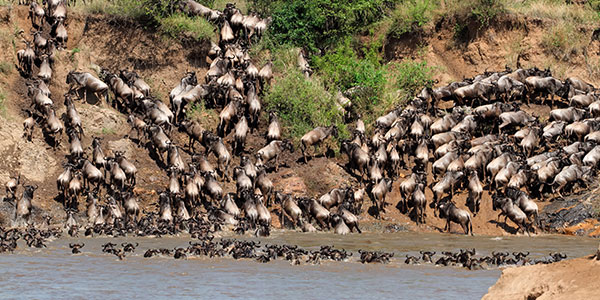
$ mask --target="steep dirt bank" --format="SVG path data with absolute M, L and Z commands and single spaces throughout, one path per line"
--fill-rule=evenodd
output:
M 185 70 L 195 70 L 200 81 L 205 77 L 207 43 L 169 40 L 130 21 L 98 15 L 83 15 L 70 12 L 68 24 L 69 40 L 66 51 L 58 52 L 50 88 L 58 113 L 62 114 L 65 110 L 62 104 L 62 95 L 67 91 L 66 76 L 70 70 L 87 71 L 95 75 L 99 68 L 106 68 L 114 72 L 123 69 L 133 69 L 149 83 L 155 96 L 167 104 L 169 91 L 177 85 Z M 55 180 L 62 170 L 68 151 L 68 140 L 62 136 L 62 146 L 55 151 L 44 140 L 39 126 L 35 130 L 33 142 L 25 142 L 21 137 L 22 108 L 29 103 L 24 80 L 13 67 L 9 72 L 0 74 L 0 87 L 6 95 L 6 112 L 0 119 L 0 181 L 5 183 L 10 175 L 21 173 L 28 183 L 40 184 L 33 203 L 38 209 L 34 215 L 50 214 L 55 217 L 53 222 L 62 222 L 65 217 L 55 184 Z M 82 141 L 84 148 L 89 146 L 94 135 L 102 137 L 103 148 L 110 151 L 122 151 L 138 168 L 137 185 L 135 191 L 145 211 L 156 211 L 157 191 L 165 189 L 168 183 L 167 176 L 146 148 L 136 146 L 127 135 L 130 127 L 126 124 L 126 116 L 104 104 L 95 105 L 78 102 L 76 106 L 81 115 L 86 135 Z M 278 172 L 272 172 L 268 175 L 274 182 L 276 190 L 314 197 L 318 197 L 333 188 L 348 185 L 358 186 L 357 180 L 345 170 L 346 157 L 317 157 L 305 164 L 299 162 L 301 155 L 298 151 L 279 160 L 285 163 Z M 400 199 L 398 185 L 407 174 L 402 174 L 387 199 L 388 205 L 382 221 L 376 221 L 367 211 L 372 202 L 367 198 L 363 207 L 362 225 L 373 230 L 379 230 L 387 224 L 398 224 L 415 231 L 438 231 L 444 228 L 445 222 L 435 217 L 431 208 L 426 207 L 426 225 L 416 226 L 408 216 L 402 214 L 395 208 Z M 3 8 L 0 12 L 0 29 L 6 38 L 1 40 L 3 49 L 13 49 L 0 53 L 0 60 L 15 63 L 15 52 L 22 47 L 14 33 L 18 29 L 23 29 L 28 38 L 30 26 L 26 7 Z M 501 235 L 516 233 L 516 226 L 509 222 L 509 226 L 496 222 L 497 213 L 493 211 L 488 191 L 484 191 L 480 214 L 473 218 L 473 229 L 476 234 Z M 428 55 L 439 55 L 447 60 L 441 66 L 452 64 L 457 66 L 468 65 L 450 70 L 440 69 L 440 73 L 466 76 L 485 68 L 482 61 L 474 61 L 473 65 L 466 64 L 464 59 L 454 58 L 455 49 L 432 49 Z M 247 138 L 247 154 L 253 154 L 265 144 L 264 133 L 266 129 L 263 121 L 260 129 Z M 218 111 L 206 110 L 197 115 L 207 129 L 215 130 Z M 187 138 L 182 133 L 174 132 L 172 139 L 182 150 L 184 160 L 189 163 L 191 152 L 186 149 Z M 7 225 L 12 215 L 12 205 L 6 201 L 0 205 L 0 223 Z M 458 193 L 454 199 L 459 207 L 465 208 L 466 193 Z M 222 182 L 225 192 L 235 191 L 235 182 Z M 276 205 L 273 211 L 274 226 L 278 226 L 279 209 Z M 79 201 L 81 218 L 85 202 L 83 196 Z M 433 197 L 430 189 L 425 189 L 429 202 Z M 232 160 L 231 166 L 239 165 L 239 157 Z M 454 223 L 453 232 L 461 232 L 460 227 Z M 502 69 L 505 64 L 499 62 L 495 69 Z M 531 106 L 530 110 L 540 110 L 539 106 Z M 231 134 L 225 140 L 228 145 L 232 138 Z M 210 156 L 211 162 L 216 165 L 215 158 Z M 537 204 L 542 208 L 546 203 L 541 202 Z M 199 145 L 198 152 L 203 150 Z
M 568 61 L 561 61 L 542 46 L 543 35 L 547 34 L 547 29 L 553 25 L 552 21 L 516 15 L 506 15 L 494 21 L 489 28 L 480 29 L 478 24 L 467 25 L 466 31 L 460 39 L 455 37 L 455 22 L 443 18 L 434 26 L 415 33 L 408 33 L 398 38 L 389 37 L 385 42 L 383 49 L 387 60 L 395 60 L 403 58 L 419 58 L 419 53 L 424 54 L 424 58 L 429 64 L 439 68 L 436 77 L 442 84 L 483 73 L 487 70 L 502 70 L 507 66 L 515 69 L 518 55 L 523 67 L 531 67 L 550 68 L 555 76 L 562 78 L 575 76 L 599 86 L 600 78 L 593 66 L 600 64 L 600 40 L 592 37 L 584 51 L 585 55 L 572 56 Z M 580 31 L 590 36 L 597 28 L 581 28 Z
M 106 68 L 113 72 L 123 69 L 136 70 L 151 86 L 154 95 L 163 99 L 188 69 L 197 70 L 199 78 L 204 76 L 207 42 L 179 42 L 166 39 L 129 21 L 100 15 L 82 15 L 69 11 L 67 26 L 69 37 L 66 49 L 57 53 L 49 86 L 58 116 L 65 112 L 62 95 L 67 91 L 66 76 L 72 70 L 91 72 L 96 75 L 100 68 Z M 29 105 L 26 83 L 15 66 L 0 75 L 0 90 L 6 98 L 4 102 L 5 110 L 0 117 L 0 151 L 2 159 L 0 166 L 0 182 L 6 182 L 9 177 L 20 173 L 27 183 L 34 183 L 40 186 L 35 195 L 34 206 L 54 216 L 56 221 L 62 221 L 64 214 L 62 207 L 55 199 L 57 192 L 55 182 L 69 151 L 67 137 L 62 137 L 62 146 L 55 151 L 45 142 L 40 127 L 36 126 L 32 143 L 22 140 L 22 125 L 25 115 L 22 109 Z M 89 147 L 93 136 L 102 136 L 105 149 L 111 151 L 125 151 L 127 157 L 131 158 L 140 171 L 140 195 L 157 188 L 166 180 L 166 176 L 144 150 L 143 155 L 126 136 L 129 130 L 125 116 L 105 104 L 95 105 L 79 102 L 76 105 L 82 119 L 85 136 L 82 140 L 84 148 Z M 16 65 L 16 51 L 23 47 L 18 31 L 23 30 L 25 38 L 30 39 L 31 24 L 27 17 L 28 8 L 20 6 L 0 8 L 0 28 L 2 48 L 7 51 L 0 52 L 0 61 Z M 10 203 L 2 203 L 0 221 L 5 224 L 12 214 Z M 149 198 L 142 197 L 148 206 L 153 201 Z M 50 32 L 46 25 L 44 33 Z
M 590 299 L 597 299 L 600 286 L 598 279 L 600 275 L 600 262 L 586 257 L 578 258 L 545 265 L 537 265 L 509 268 L 503 270 L 501 277 L 494 286 L 491 287 L 483 299 L 487 300 L 500 299 Z

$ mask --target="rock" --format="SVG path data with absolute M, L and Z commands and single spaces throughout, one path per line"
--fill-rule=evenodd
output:
M 588 219 L 594 218 L 595 213 L 592 206 L 583 202 L 578 199 L 568 199 L 570 200 L 559 201 L 555 201 L 545 207 L 540 217 L 541 221 L 545 225 L 546 229 L 555 232 L 561 232 L 565 227 L 576 225 Z

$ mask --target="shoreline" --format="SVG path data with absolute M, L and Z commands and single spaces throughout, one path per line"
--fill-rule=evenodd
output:
M 513 267 L 504 269 L 500 278 L 493 286 L 489 288 L 488 293 L 482 298 L 486 300 L 503 299 L 591 299 L 598 298 L 597 294 L 600 289 L 600 283 L 597 279 L 600 275 L 600 261 L 591 258 L 591 256 L 586 256 L 545 265 L 535 265 L 519 267 Z

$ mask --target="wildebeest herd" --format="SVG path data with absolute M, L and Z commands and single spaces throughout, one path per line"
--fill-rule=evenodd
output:
M 40 29 L 26 47 L 17 54 L 21 73 L 27 80 L 31 108 L 24 123 L 25 138 L 32 140 L 34 127 L 40 126 L 53 148 L 59 148 L 65 126 L 70 146 L 64 167 L 56 182 L 59 196 L 67 212 L 66 229 L 74 236 L 83 228 L 87 234 L 113 234 L 163 235 L 184 231 L 200 236 L 226 225 L 241 233 L 252 229 L 257 236 L 268 236 L 276 203 L 281 223 L 310 232 L 332 228 L 338 235 L 361 231 L 358 224 L 364 201 L 370 198 L 373 204 L 371 213 L 379 219 L 386 210 L 388 196 L 399 178 L 405 178 L 398 186 L 401 197 L 396 208 L 419 224 L 424 223 L 426 206 L 430 205 L 450 230 L 451 223 L 459 223 L 466 234 L 473 234 L 472 220 L 480 210 L 484 189 L 488 189 L 494 209 L 527 233 L 539 226 L 537 201 L 543 201 L 549 193 L 572 193 L 576 184 L 589 184 L 594 177 L 600 158 L 599 94 L 592 85 L 573 77 L 562 80 L 552 77 L 551 72 L 534 67 L 485 73 L 437 88 L 425 87 L 414 99 L 378 118 L 367 136 L 367 127 L 352 106 L 352 91 L 336 94 L 337 107 L 353 125 L 352 139 L 340 141 L 340 151 L 348 156 L 347 171 L 356 178 L 355 186 L 338 187 L 319 197 L 297 196 L 275 190 L 270 176 L 279 169 L 284 152 L 294 152 L 293 142 L 284 138 L 276 111 L 270 111 L 268 124 L 260 125 L 263 106 L 260 96 L 273 77 L 273 65 L 270 60 L 259 69 L 249 56 L 249 47 L 266 31 L 270 18 L 262 19 L 255 14 L 245 15 L 231 3 L 222 11 L 213 10 L 191 0 L 182 1 L 178 7 L 191 16 L 205 17 L 219 28 L 219 43 L 212 43 L 207 56 L 212 61 L 202 84 L 194 71 L 188 71 L 169 95 L 169 105 L 152 95 L 150 87 L 135 71 L 101 69 L 97 76 L 86 72 L 71 71 L 65 78 L 71 89 L 64 95 L 65 114 L 58 118 L 48 87 L 51 81 L 54 51 L 66 47 L 66 31 L 59 28 L 66 18 L 65 1 L 48 1 L 48 8 L 31 4 L 33 26 Z M 88 94 L 93 94 L 100 106 L 105 101 L 126 115 L 131 128 L 130 139 L 146 149 L 170 179 L 156 197 L 157 211 L 142 211 L 135 192 L 137 168 L 122 151 L 106 155 L 100 137 L 91 138 L 91 156 L 82 144 L 84 126 L 75 104 L 78 99 L 88 100 Z M 16 225 L 30 224 L 31 202 L 36 187 L 25 184 L 22 197 L 15 199 L 15 193 L 22 180 L 17 177 L 6 183 L 7 199 L 15 202 Z M 336 125 L 321 124 L 299 139 L 303 163 L 309 163 L 311 145 L 316 149 L 328 138 L 339 136 Z M 201 100 L 207 108 L 220 109 L 218 126 L 214 133 L 187 116 L 188 106 Z M 246 137 L 264 127 L 265 145 L 254 153 L 247 153 Z M 559 105 L 548 116 L 532 115 L 530 105 Z M 309 80 L 313 71 L 301 50 L 298 54 L 298 67 Z M 453 195 L 462 190 L 468 192 L 468 211 L 458 207 Z M 79 200 L 86 200 L 86 221 L 78 217 Z M 188 145 L 176 145 L 177 130 L 187 135 Z M 224 191 L 223 182 L 234 179 L 236 191 Z M 44 39 L 43 19 L 50 24 L 51 39 Z M 451 110 L 440 109 L 441 101 L 455 101 Z M 434 199 L 425 197 L 428 188 Z M 196 141 L 204 150 L 197 152 Z M 232 167 L 237 156 L 240 164 Z M 33 76 L 34 66 L 40 70 Z

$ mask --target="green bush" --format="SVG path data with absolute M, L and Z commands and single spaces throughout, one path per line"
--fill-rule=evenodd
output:
M 409 0 L 397 6 L 392 16 L 392 22 L 388 32 L 388 34 L 394 37 L 399 37 L 405 33 L 414 31 L 416 28 L 420 28 L 427 24 L 432 19 L 432 11 L 436 6 L 435 2 L 428 0 Z
M 186 35 L 198 40 L 205 40 L 209 39 L 214 35 L 213 26 L 203 18 L 194 18 L 181 14 L 175 14 L 159 20 L 160 24 L 160 30 L 164 33 L 174 38 L 176 38 L 182 35 Z
M 307 79 L 297 70 L 293 69 L 289 69 L 287 73 L 277 79 L 266 93 L 264 99 L 266 110 L 276 110 L 281 120 L 284 130 L 286 130 L 285 135 L 297 139 L 309 131 L 318 126 L 327 126 L 331 124 L 337 124 L 343 134 L 344 130 L 342 116 L 336 109 L 334 100 L 331 94 L 326 91 L 324 85 L 316 78 Z
M 303 47 L 313 52 L 325 49 L 349 35 L 365 30 L 365 26 L 382 19 L 384 15 L 384 0 L 298 0 L 278 1 L 256 0 L 252 3 L 254 8 L 263 9 L 271 13 L 272 21 L 269 31 L 277 44 L 289 44 L 299 47 Z
M 452 18 L 456 23 L 466 25 L 467 23 L 476 22 L 479 26 L 479 28 L 484 28 L 490 25 L 492 21 L 506 12 L 506 8 L 503 0 L 446 0 L 446 11 L 442 14 Z
M 481 27 L 485 27 L 489 26 L 490 22 L 505 11 L 505 8 L 500 0 L 477 0 L 475 4 L 471 9 L 471 15 L 475 17 L 478 21 Z
M 379 62 L 376 53 L 370 52 L 363 58 L 359 58 L 356 52 L 350 45 L 350 39 L 346 39 L 343 43 L 339 45 L 336 49 L 321 57 L 314 56 L 312 61 L 318 75 L 323 79 L 326 86 L 333 93 L 337 92 L 338 90 L 342 92 L 354 87 L 361 87 L 361 93 L 352 99 L 354 108 L 358 112 L 371 111 L 373 106 L 377 106 L 383 94 L 387 80 L 387 73 L 385 69 Z
M 433 83 L 432 77 L 434 72 L 434 68 L 429 66 L 426 61 L 419 62 L 411 60 L 406 60 L 393 65 L 395 77 L 395 82 L 397 87 L 412 96 L 425 86 L 431 86 Z

